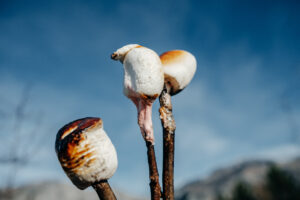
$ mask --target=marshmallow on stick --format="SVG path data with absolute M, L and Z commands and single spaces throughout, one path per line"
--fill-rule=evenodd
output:
M 184 89 L 191 81 L 196 71 L 197 62 L 196 61 L 195 57 L 190 53 L 186 51 L 182 50 L 172 50 L 164 53 L 160 55 L 160 58 L 163 66 L 165 79 L 165 83 L 168 88 L 169 92 L 171 95 L 175 95 Z
M 55 148 L 57 155 L 62 167 L 66 174 L 77 188 L 82 189 L 82 190 L 90 186 L 93 186 L 101 199 L 115 199 L 114 195 L 107 182 L 108 179 L 112 177 L 116 170 L 118 164 L 116 151 L 112 143 L 103 128 L 103 121 L 99 118 L 95 118 L 89 117 L 87 118 L 79 119 L 68 124 L 63 127 L 58 131 L 56 139 Z
M 111 59 L 118 60 L 123 63 L 124 69 L 124 94 L 130 99 L 131 99 L 136 106 L 138 111 L 138 123 L 140 127 L 143 136 L 145 140 L 154 144 L 154 137 L 152 123 L 152 105 L 155 99 L 160 95 L 163 88 L 164 80 L 164 75 L 162 65 L 159 56 L 152 50 L 148 48 L 141 46 L 137 44 L 131 44 L 123 47 L 119 49 L 111 55 Z

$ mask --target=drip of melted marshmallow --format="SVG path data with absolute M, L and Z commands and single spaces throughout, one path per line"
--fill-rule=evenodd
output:
M 154 144 L 154 137 L 152 123 L 152 105 L 154 101 L 161 93 L 163 88 L 164 82 L 164 74 L 160 58 L 154 51 L 145 47 L 135 44 L 133 45 L 127 45 L 119 49 L 112 54 L 112 59 L 119 60 L 123 63 L 124 69 L 124 86 L 123 91 L 126 96 L 133 101 L 137 108 L 138 112 L 138 123 L 141 130 L 142 135 L 146 141 L 148 141 Z

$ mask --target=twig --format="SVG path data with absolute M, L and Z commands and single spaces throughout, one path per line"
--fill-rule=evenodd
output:
M 163 127 L 163 199 L 166 200 L 174 200 L 174 145 L 175 131 L 176 127 L 172 112 L 172 108 L 171 97 L 168 91 L 167 86 L 165 86 L 159 98 L 160 102 L 160 110 L 159 108 L 161 122 Z
M 161 194 L 161 188 L 159 182 L 159 174 L 158 172 L 156 160 L 154 146 L 151 142 L 147 142 L 146 140 L 147 151 L 149 170 L 150 185 L 151 193 L 151 200 L 160 200 Z
M 112 190 L 107 180 L 103 180 L 105 181 L 101 181 L 94 184 L 91 186 L 94 188 L 98 195 L 100 200 L 116 200 L 116 198 L 113 191 Z

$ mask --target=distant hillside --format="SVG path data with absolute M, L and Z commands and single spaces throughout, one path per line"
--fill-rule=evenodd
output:
M 82 191 L 78 189 L 73 185 L 54 182 L 44 182 L 44 183 L 29 185 L 19 188 L 13 191 L 13 200 L 96 200 L 100 200 L 99 199 L 96 193 L 93 189 L 87 189 Z M 143 200 L 143 198 L 133 197 L 128 195 L 124 193 L 118 192 L 114 190 L 118 199 L 123 200 Z M 0 200 L 12 200 L 11 198 L 6 198 L 0 189 Z
M 219 193 L 227 197 L 231 195 L 234 187 L 240 182 L 248 184 L 255 187 L 264 185 L 266 174 L 270 167 L 276 165 L 291 174 L 298 180 L 300 180 L 300 158 L 299 158 L 284 164 L 277 164 L 271 161 L 257 160 L 259 161 L 248 161 L 218 170 L 211 174 L 208 178 L 191 182 L 175 192 L 176 200 L 216 200 Z M 13 190 L 14 197 L 13 200 L 94 200 L 98 200 L 97 194 L 91 188 L 83 191 L 79 190 L 73 185 L 54 182 L 44 182 L 44 183 L 29 185 Z M 115 190 L 118 200 L 144 200 L 147 198 L 135 197 L 131 196 L 125 193 L 119 192 Z M 12 200 L 4 197 L 3 195 L 3 191 L 0 190 L 0 200 Z
M 266 175 L 268 169 L 276 163 L 269 161 L 261 161 L 251 161 L 245 162 L 229 167 L 218 170 L 213 173 L 207 178 L 203 180 L 198 180 L 187 184 L 180 189 L 176 191 L 176 200 L 213 200 L 217 199 L 217 195 L 221 194 L 225 196 L 230 196 L 233 190 L 237 183 L 242 182 L 248 184 L 252 186 L 256 186 L 263 185 Z M 276 164 L 281 168 L 290 173 L 297 179 L 300 180 L 300 158 L 284 164 Z

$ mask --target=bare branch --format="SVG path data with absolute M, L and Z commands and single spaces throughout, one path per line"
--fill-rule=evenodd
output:
M 107 180 L 103 181 L 101 181 L 92 185 L 93 189 L 94 188 L 98 195 L 99 199 L 104 200 L 116 200 L 116 197 L 109 184 Z
M 5 103 L 5 105 L 10 105 L 6 107 L 3 107 L 3 111 L 0 109 L 0 117 L 4 117 L 5 121 L 4 125 L 6 125 L 5 134 L 9 134 L 11 140 L 3 140 L 1 144 L 3 151 L 1 149 L 0 162 L 1 165 L 9 165 L 9 171 L 6 175 L 5 179 L 6 179 L 5 185 L 8 197 L 9 196 L 11 200 L 14 197 L 10 194 L 11 188 L 14 187 L 19 169 L 27 165 L 32 157 L 30 154 L 39 146 L 33 142 L 37 140 L 38 130 L 40 127 L 42 119 L 41 113 L 35 114 L 31 112 L 26 111 L 28 107 L 30 100 L 30 96 L 31 86 L 27 85 L 23 89 L 19 100 L 16 105 L 10 102 Z M 33 123 L 32 131 L 28 130 L 24 130 L 26 124 Z M 0 99 L 2 102 L 6 100 L 0 97 Z M 12 111 L 8 112 L 10 108 Z
M 151 196 L 151 200 L 159 200 L 161 196 L 161 188 L 159 182 L 159 174 L 158 172 L 156 160 L 154 146 L 151 142 L 147 142 L 146 140 L 147 152 L 148 159 L 149 173 L 150 182 Z
M 171 97 L 167 90 L 166 85 L 159 98 L 160 102 L 160 110 L 159 108 L 161 122 L 163 127 L 163 199 L 168 200 L 173 200 L 174 198 L 174 145 L 175 131 L 176 127 L 172 112 L 172 108 Z

